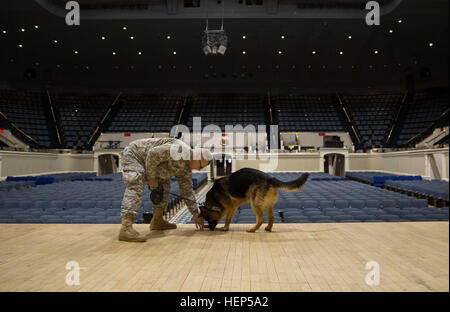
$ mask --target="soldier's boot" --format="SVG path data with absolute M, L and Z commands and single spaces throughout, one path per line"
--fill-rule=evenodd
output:
M 164 209 L 153 209 L 153 215 L 150 226 L 150 230 L 165 230 L 176 229 L 177 225 L 164 220 L 163 215 Z
M 122 226 L 119 233 L 119 240 L 121 241 L 136 242 L 145 242 L 146 238 L 142 236 L 134 229 L 133 229 L 132 225 L 135 218 L 132 214 L 128 214 L 122 217 Z

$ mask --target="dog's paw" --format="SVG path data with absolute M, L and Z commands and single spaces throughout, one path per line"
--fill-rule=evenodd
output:
M 268 227 L 265 227 L 265 231 L 270 232 L 272 231 L 272 229 Z
M 256 230 L 252 228 L 250 229 L 245 230 L 249 233 L 254 233 Z
M 220 231 L 227 231 L 230 229 L 227 227 L 222 227 L 221 226 Z

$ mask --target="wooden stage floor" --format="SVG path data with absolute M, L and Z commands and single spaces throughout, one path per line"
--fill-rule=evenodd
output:
M 246 233 L 244 224 L 231 225 L 229 232 L 213 231 L 195 231 L 195 225 L 179 225 L 178 229 L 169 231 L 151 231 L 147 243 L 130 243 L 117 241 L 119 225 L 0 224 L 0 291 L 246 291 L 449 291 L 449 222 L 416 223 L 275 224 L 273 233 L 266 233 L 262 228 L 256 233 Z M 80 267 L 80 285 L 67 286 L 66 281 L 68 261 L 77 261 Z M 370 286 L 366 284 L 366 275 L 370 272 L 365 267 L 368 261 L 376 261 L 380 268 L 380 285 Z M 135 228 L 142 233 L 149 233 L 148 225 L 139 224 Z

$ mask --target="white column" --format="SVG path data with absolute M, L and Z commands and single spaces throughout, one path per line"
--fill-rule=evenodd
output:
M 0 177 L 2 177 L 2 156 L 0 156 Z

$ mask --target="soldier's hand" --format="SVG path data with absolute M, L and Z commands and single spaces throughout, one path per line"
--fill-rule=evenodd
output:
M 158 186 L 158 180 L 156 179 L 150 179 L 148 182 L 148 184 L 151 190 L 153 190 L 157 188 Z
M 202 216 L 201 218 L 197 212 L 194 212 L 193 217 L 193 219 L 197 229 L 200 229 L 202 232 L 204 229 L 204 220 Z

